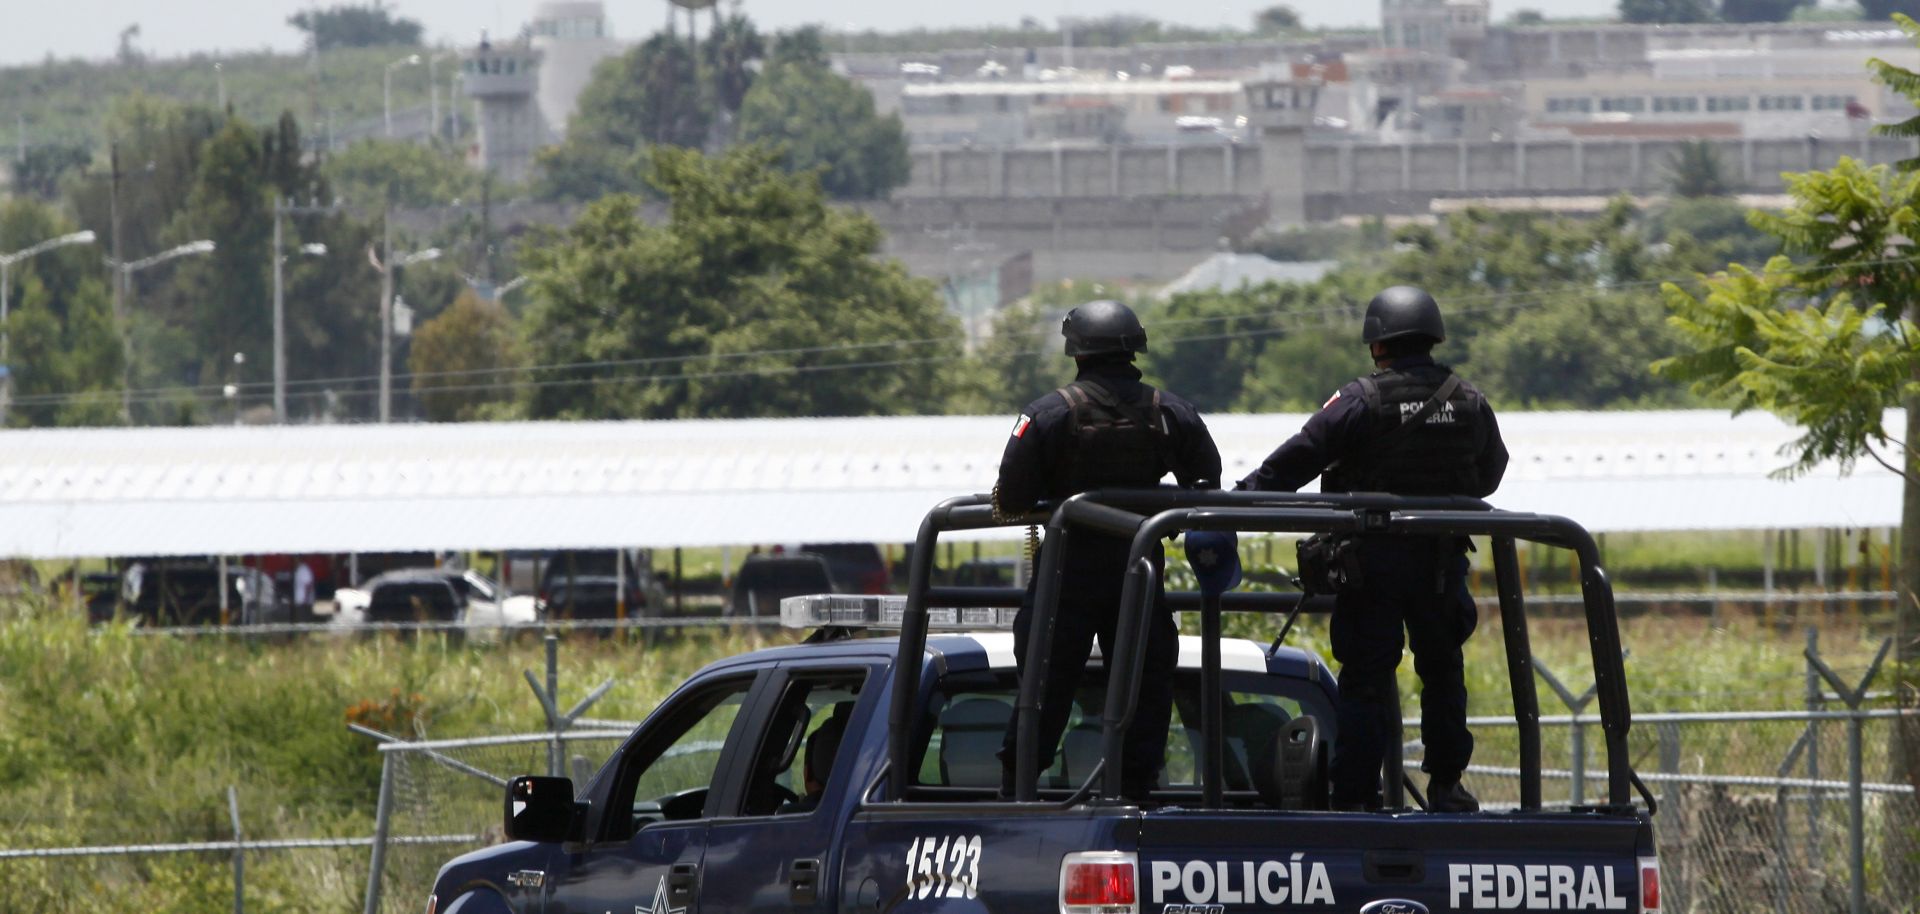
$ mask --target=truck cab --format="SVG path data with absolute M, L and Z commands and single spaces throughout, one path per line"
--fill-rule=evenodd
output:
M 1222 611 L 1293 612 L 1309 607 L 1299 594 L 1169 594 L 1175 606 L 1198 606 L 1202 634 L 1181 638 L 1166 770 L 1145 802 L 1118 796 L 1118 745 L 1138 689 L 1139 660 L 1127 633 L 1144 622 L 1158 573 L 1146 555 L 1169 530 L 1298 528 L 1362 532 L 1492 529 L 1509 651 L 1525 650 L 1525 615 L 1511 571 L 1512 535 L 1529 533 L 1580 548 L 1566 521 L 1382 496 L 1243 496 L 1248 493 L 1105 493 L 1054 509 L 1034 591 L 931 586 L 931 546 L 941 532 L 1004 523 L 977 497 L 941 504 L 923 525 L 907 595 L 809 596 L 782 601 L 783 621 L 815 630 L 806 643 L 719 660 L 692 677 L 654 711 L 589 782 L 526 776 L 509 782 L 503 814 L 510 842 L 458 857 L 440 870 L 427 910 L 465 914 L 689 914 L 696 911 L 1056 910 L 1068 914 L 1308 911 L 1420 914 L 1493 910 L 1658 912 L 1658 874 L 1649 809 L 1631 803 L 1632 774 L 1624 760 L 1624 684 L 1598 672 L 1609 758 L 1608 802 L 1569 810 L 1541 807 L 1536 723 L 1532 757 L 1525 757 L 1531 677 L 1515 700 L 1522 718 L 1522 799 L 1516 807 L 1457 814 L 1424 812 L 1392 759 L 1382 772 L 1389 808 L 1376 813 L 1328 810 L 1325 755 L 1334 738 L 1335 679 L 1320 657 L 1294 647 L 1219 637 Z M 1045 769 L 1023 746 L 1012 797 L 1002 792 L 1000 750 L 1006 730 L 1030 725 L 1047 612 L 1036 612 L 1023 681 L 1009 628 L 1022 598 L 1049 607 L 1061 543 L 1079 524 L 1138 536 L 1115 656 L 1090 660 L 1060 752 Z M 1612 629 L 1611 597 L 1594 562 L 1588 621 Z M 1594 641 L 1618 665 L 1617 634 Z

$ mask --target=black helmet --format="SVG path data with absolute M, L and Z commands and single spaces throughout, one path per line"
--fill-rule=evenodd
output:
M 1069 311 L 1062 324 L 1062 333 L 1065 338 L 1065 354 L 1076 357 L 1108 353 L 1127 353 L 1147 351 L 1147 335 L 1135 313 L 1126 305 L 1110 300 L 1098 300 L 1081 305 Z
M 1363 341 L 1368 344 L 1411 336 L 1427 337 L 1437 344 L 1445 339 L 1445 330 L 1439 306 L 1433 297 L 1422 289 L 1411 286 L 1394 286 L 1381 291 L 1368 303 L 1363 326 Z

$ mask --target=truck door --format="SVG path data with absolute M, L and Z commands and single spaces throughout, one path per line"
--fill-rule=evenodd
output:
M 768 685 L 768 692 L 779 696 L 763 719 L 765 726 L 739 777 L 738 795 L 729 799 L 732 816 L 719 816 L 712 820 L 700 901 L 707 910 L 771 912 L 822 912 L 836 910 L 837 874 L 830 872 L 831 851 L 859 785 L 853 783 L 852 770 L 861 753 L 856 743 L 867 731 L 881 692 L 875 666 L 842 664 L 785 668 Z
M 601 914 L 633 910 L 637 914 L 692 914 L 696 909 L 709 825 L 724 795 L 726 780 L 751 715 L 744 713 L 754 692 L 756 675 L 749 673 L 683 692 L 653 716 L 622 749 L 610 773 L 612 782 L 595 784 L 587 841 L 557 850 L 549 860 L 547 914 Z

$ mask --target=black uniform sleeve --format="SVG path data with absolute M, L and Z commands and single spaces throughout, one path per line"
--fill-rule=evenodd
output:
M 1360 385 L 1355 381 L 1344 386 L 1316 413 L 1309 418 L 1300 431 L 1274 451 L 1256 471 L 1238 482 L 1236 489 L 1262 491 L 1295 491 L 1322 473 L 1326 468 L 1353 451 L 1364 439 L 1367 414 Z
M 1175 451 L 1173 455 L 1173 471 L 1179 486 L 1188 489 L 1215 490 L 1220 488 L 1223 473 L 1222 460 L 1208 428 L 1197 410 L 1188 403 L 1180 402 L 1170 406 L 1166 411 L 1171 420 Z
M 1481 404 L 1481 419 L 1486 438 L 1476 458 L 1477 477 L 1482 490 L 1471 494 L 1483 498 L 1489 496 L 1498 489 L 1509 462 L 1509 454 L 1498 427 L 1493 410 L 1488 402 L 1482 397 Z
M 1047 402 L 1058 398 L 1051 395 L 1029 406 L 1015 422 L 1003 453 L 995 490 L 995 505 L 1002 514 L 1015 515 L 1030 511 L 1055 486 L 1049 476 L 1052 468 L 1058 465 L 1052 450 L 1060 446 L 1059 437 L 1068 431 L 1064 424 L 1066 412 L 1063 404 L 1056 408 Z

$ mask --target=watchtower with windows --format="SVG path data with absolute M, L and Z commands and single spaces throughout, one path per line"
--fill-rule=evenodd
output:
M 1305 201 L 1307 182 L 1306 132 L 1312 125 L 1320 87 L 1319 79 L 1297 77 L 1289 65 L 1278 68 L 1265 67 L 1259 76 L 1242 84 L 1249 103 L 1249 123 L 1258 138 L 1262 180 L 1268 203 L 1270 224 L 1278 226 L 1303 224 L 1306 220 Z
M 536 100 L 541 52 L 526 43 L 495 44 L 483 39 L 477 46 L 463 54 L 462 77 L 465 93 L 475 101 L 477 128 L 477 165 L 510 182 L 522 182 L 529 175 L 535 151 L 549 141 L 549 129 Z

